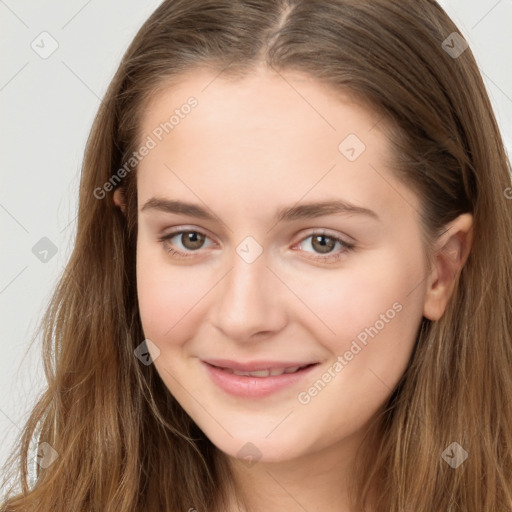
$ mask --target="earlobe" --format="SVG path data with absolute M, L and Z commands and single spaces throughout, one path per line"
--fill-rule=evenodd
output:
M 439 320 L 443 315 L 454 289 L 456 281 L 469 255 L 473 241 L 473 215 L 465 213 L 446 225 L 446 229 L 436 242 L 433 264 L 431 271 L 427 280 L 427 284 L 423 315 L 430 320 Z
M 123 214 L 125 214 L 126 205 L 124 196 L 123 191 L 121 188 L 116 188 L 114 191 L 113 197 L 113 201 L 116 206 L 120 208 Z

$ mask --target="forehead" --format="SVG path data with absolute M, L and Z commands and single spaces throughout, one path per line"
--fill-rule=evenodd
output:
M 303 73 L 293 71 L 277 72 L 260 67 L 242 78 L 235 78 L 201 68 L 190 71 L 174 78 L 168 85 L 164 82 L 150 96 L 146 103 L 141 123 L 147 130 L 154 128 L 186 104 L 192 96 L 197 100 L 199 108 L 194 109 L 194 116 L 197 122 L 215 121 L 226 129 L 234 124 L 240 130 L 242 123 L 248 131 L 257 124 L 268 129 L 283 121 L 287 123 L 287 134 L 293 135 L 298 127 L 293 123 L 298 119 L 303 120 L 318 137 L 331 134 L 346 125 L 356 132 L 364 133 L 364 129 L 373 128 L 378 124 L 384 126 L 384 119 L 361 100 L 347 90 L 333 88 Z M 301 122 L 302 130 L 307 126 Z
M 151 137 L 155 146 L 140 163 L 138 170 L 139 195 L 143 200 L 158 191 L 177 192 L 197 201 L 199 191 L 208 196 L 213 192 L 230 198 L 230 204 L 257 211 L 263 202 L 287 203 L 297 201 L 307 193 L 307 200 L 324 199 L 326 194 L 331 196 L 342 195 L 356 203 L 372 204 L 376 208 L 398 207 L 401 184 L 391 181 L 392 156 L 387 138 L 382 130 L 384 121 L 379 114 L 357 102 L 349 94 L 332 89 L 301 73 L 277 73 L 260 69 L 241 79 L 233 79 L 205 70 L 196 70 L 183 75 L 179 80 L 155 93 L 147 104 L 141 122 L 141 142 Z

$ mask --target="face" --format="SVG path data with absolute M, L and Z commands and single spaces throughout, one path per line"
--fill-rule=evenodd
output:
M 425 293 L 425 262 L 419 221 L 420 199 L 392 175 L 392 155 L 379 116 L 300 73 L 275 74 L 261 70 L 238 82 L 203 71 L 190 72 L 179 83 L 153 96 L 142 120 L 141 140 L 148 148 L 137 169 L 138 197 L 137 287 L 142 325 L 159 375 L 179 403 L 217 447 L 232 457 L 251 457 L 266 461 L 288 460 L 337 446 L 361 430 L 390 395 L 408 365 L 423 312 Z

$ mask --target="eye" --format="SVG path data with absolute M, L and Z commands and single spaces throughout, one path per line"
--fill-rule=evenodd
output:
M 193 256 L 193 252 L 203 248 L 205 241 L 210 238 L 200 231 L 192 230 L 181 230 L 179 231 L 175 231 L 163 236 L 158 239 L 162 244 L 167 252 L 179 257 L 188 257 Z M 171 240 L 176 239 L 183 249 L 180 249 L 178 244 L 178 249 L 174 248 L 177 244 Z
M 312 233 L 296 245 L 301 250 L 307 253 L 310 252 L 302 246 L 310 246 L 313 250 L 313 254 L 307 258 L 322 262 L 331 262 L 336 261 L 355 248 L 355 244 L 347 241 L 340 237 L 321 231 Z M 210 239 L 208 236 L 200 231 L 194 230 L 180 230 L 169 233 L 157 239 L 164 247 L 167 252 L 179 258 L 185 258 L 194 256 L 193 252 L 197 252 L 205 246 L 205 241 Z M 338 251 L 333 251 L 338 244 Z M 309 244 L 305 241 L 310 240 Z
M 319 261 L 328 262 L 339 260 L 342 256 L 355 249 L 355 244 L 347 241 L 339 237 L 323 232 L 315 232 L 301 241 L 297 246 L 306 252 L 310 252 L 303 247 L 311 247 L 316 254 L 312 254 L 309 258 Z M 334 251 L 334 250 L 338 244 L 339 249 L 338 251 Z M 306 243 L 309 239 L 311 241 Z

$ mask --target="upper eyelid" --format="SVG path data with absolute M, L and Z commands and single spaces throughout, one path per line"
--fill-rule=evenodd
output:
M 175 229 L 163 234 L 158 238 L 163 239 L 169 239 L 181 234 L 189 232 L 194 232 L 199 233 L 205 236 L 211 240 L 216 244 L 215 239 L 202 229 L 190 228 L 175 228 Z

